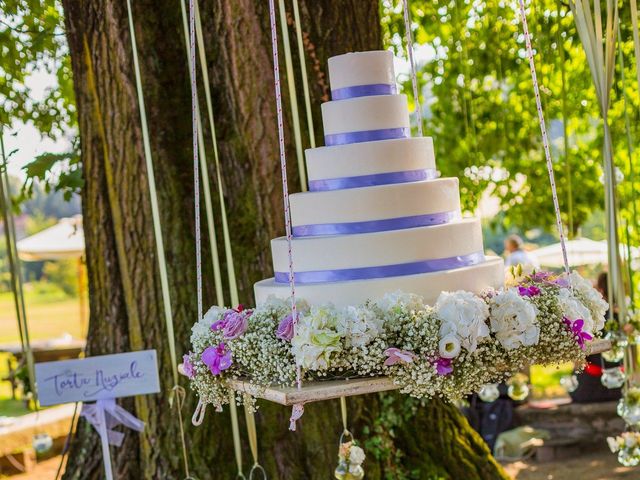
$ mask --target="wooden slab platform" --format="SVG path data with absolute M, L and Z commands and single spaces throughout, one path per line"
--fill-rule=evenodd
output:
M 303 383 L 302 388 L 290 387 L 261 387 L 244 380 L 230 380 L 229 385 L 236 391 L 286 406 L 302 403 L 307 403 L 387 391 L 400 389 L 389 377 L 368 377 L 361 378 L 315 381 Z M 610 341 L 600 339 L 589 343 L 587 347 L 589 354 L 601 353 L 611 348 Z

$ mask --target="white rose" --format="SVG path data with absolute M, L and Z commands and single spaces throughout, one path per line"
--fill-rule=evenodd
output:
M 471 352 L 475 351 L 478 341 L 484 337 L 489 336 L 489 329 L 485 321 L 489 315 L 489 309 L 487 305 L 482 299 L 470 292 L 462 291 L 455 292 L 442 292 L 435 305 L 436 315 L 442 322 L 440 329 L 440 336 L 443 337 L 453 333 L 459 338 L 461 346 Z
M 517 348 L 521 345 L 528 346 L 534 345 L 539 342 L 540 328 L 536 321 L 537 309 L 531 302 L 520 296 L 516 289 L 509 289 L 500 293 L 492 299 L 491 318 L 491 329 L 495 333 L 497 338 L 505 349 L 509 350 Z
M 578 299 L 573 295 L 570 289 L 566 288 L 561 288 L 558 295 L 558 300 L 563 316 L 567 317 L 569 320 L 573 321 L 580 319 L 584 320 L 583 332 L 593 333 L 597 323 L 593 319 L 590 310 Z
M 349 463 L 353 465 L 361 465 L 364 461 L 366 457 L 365 453 L 363 449 L 354 445 L 350 447 L 349 454 Z
M 461 347 L 460 341 L 456 335 L 450 333 L 442 338 L 439 342 L 439 353 L 441 357 L 445 358 L 450 359 L 454 358 L 460 353 Z

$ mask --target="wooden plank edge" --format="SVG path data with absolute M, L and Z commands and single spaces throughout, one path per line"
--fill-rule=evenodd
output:
M 301 389 L 293 387 L 262 387 L 241 379 L 232 379 L 228 381 L 229 386 L 236 391 L 286 406 L 290 406 L 300 403 L 307 403 L 380 392 L 395 390 L 401 388 L 388 377 L 365 377 L 349 379 L 312 381 L 304 383 Z M 588 355 L 605 352 L 611 348 L 611 341 L 602 339 L 597 339 L 587 344 Z

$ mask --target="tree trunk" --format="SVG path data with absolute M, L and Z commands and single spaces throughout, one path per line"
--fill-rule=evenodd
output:
M 167 401 L 172 380 L 159 282 L 126 7 L 123 0 L 63 0 L 73 67 L 85 179 L 83 203 L 91 309 L 88 354 L 93 355 L 149 348 L 158 350 L 163 393 L 122 400 L 125 407 L 147 423 L 141 435 L 127 432 L 123 447 L 111 449 L 117 478 L 182 478 L 178 423 Z M 252 283 L 271 274 L 269 240 L 283 232 L 276 121 L 267 1 L 220 0 L 201 3 L 225 193 L 242 302 L 252 304 Z M 179 353 L 187 352 L 190 325 L 196 320 L 190 91 L 179 3 L 174 0 L 139 0 L 132 3 L 155 170 Z M 504 478 L 485 446 L 455 409 L 434 401 L 421 408 L 409 399 L 394 395 L 376 395 L 348 400 L 355 435 L 368 447 L 367 478 Z M 308 406 L 297 433 L 287 432 L 288 409 L 262 403 L 257 416 L 261 461 L 271 478 L 327 479 L 335 466 L 340 421 L 337 401 Z M 316 129 L 320 133 L 319 103 L 328 99 L 327 57 L 348 51 L 374 49 L 382 46 L 377 0 L 300 0 L 300 4 Z M 195 429 L 185 420 L 191 470 L 200 479 L 234 478 L 235 470 L 228 414 L 209 414 L 203 425 Z M 97 434 L 82 420 L 72 446 L 65 478 L 102 479 L 101 455 Z M 213 304 L 213 286 L 207 241 L 203 242 L 205 305 Z M 297 179 L 291 134 L 286 130 L 291 179 Z M 183 413 L 188 419 L 196 401 L 191 392 Z M 291 180 L 291 189 L 298 190 L 298 180 Z M 245 466 L 250 452 L 244 445 Z

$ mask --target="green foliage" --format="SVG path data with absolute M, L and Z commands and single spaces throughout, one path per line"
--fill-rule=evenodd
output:
M 524 230 L 535 227 L 554 228 L 554 219 L 550 190 L 523 34 L 516 2 L 452 0 L 412 0 L 413 36 L 423 50 L 426 45 L 431 52 L 430 58 L 419 66 L 419 79 L 424 93 L 425 131 L 434 136 L 439 168 L 444 175 L 460 176 L 462 198 L 466 209 L 475 210 L 481 197 L 488 192 L 498 197 L 503 215 L 496 216 L 493 225 L 508 229 L 516 226 Z M 575 235 L 592 214 L 603 206 L 603 187 L 601 183 L 602 131 L 598 106 L 588 66 L 568 5 L 556 0 L 542 0 L 529 3 L 528 16 L 547 127 L 553 140 L 552 156 L 564 222 Z M 638 89 L 636 83 L 634 53 L 628 12 L 622 12 L 622 43 L 632 139 L 638 139 Z M 637 153 L 629 157 L 624 125 L 624 104 L 619 81 L 612 100 L 611 123 L 613 131 L 617 164 L 628 180 L 631 169 L 640 167 Z M 399 0 L 384 0 L 382 8 L 384 39 L 400 56 L 404 56 L 404 28 Z M 634 186 L 627 180 L 619 186 L 623 219 L 635 212 Z M 410 77 L 403 84 L 404 92 L 411 93 Z M 630 233 L 637 243 L 637 229 Z
M 77 124 L 70 58 L 66 43 L 61 2 L 57 0 L 0 0 L 0 105 L 0 127 L 11 127 L 17 119 L 25 123 L 31 122 L 43 134 L 53 139 L 74 136 Z M 73 151 L 63 154 L 42 154 L 24 168 L 28 177 L 16 201 L 24 201 L 32 196 L 34 180 L 40 180 L 47 190 L 62 191 L 67 201 L 82 188 L 81 168 L 77 146 L 74 141 Z M 35 73 L 45 72 L 54 76 L 56 81 L 37 99 L 29 85 L 29 77 Z
M 45 280 L 58 286 L 69 296 L 76 297 L 78 293 L 78 268 L 77 263 L 73 260 L 60 260 L 56 261 L 48 261 L 44 263 L 43 274 Z

